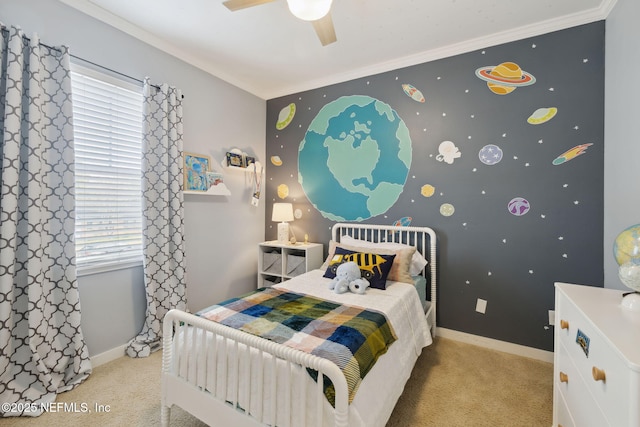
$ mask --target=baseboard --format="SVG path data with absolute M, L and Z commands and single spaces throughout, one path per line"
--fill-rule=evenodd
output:
M 499 351 L 551 363 L 554 361 L 554 353 L 530 347 L 489 338 L 466 333 L 444 328 L 436 327 L 436 335 L 442 337 Z
M 91 363 L 93 368 L 105 364 L 109 362 L 117 359 L 125 355 L 126 344 L 123 345 L 91 357 L 90 358 Z

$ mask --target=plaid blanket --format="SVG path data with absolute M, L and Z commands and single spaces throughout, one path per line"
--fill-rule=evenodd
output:
M 343 305 L 301 294 L 270 288 L 262 288 L 256 291 L 241 297 L 228 300 L 200 311 L 197 315 L 246 332 L 332 361 L 342 370 L 347 381 L 349 396 L 349 403 L 351 403 L 362 380 L 379 358 L 397 338 L 390 324 L 383 314 L 358 307 Z M 335 405 L 335 391 L 332 384 L 327 379 L 324 383 L 324 392 L 331 404 Z M 317 371 L 309 372 L 317 381 Z

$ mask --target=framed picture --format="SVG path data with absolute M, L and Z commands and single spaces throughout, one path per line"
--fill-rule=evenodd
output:
M 211 163 L 211 158 L 205 155 L 192 153 L 184 152 L 184 191 L 207 191 L 209 187 L 207 177 L 207 173 L 210 169 Z
M 206 173 L 208 186 L 209 188 L 223 183 L 224 182 L 222 173 L 210 171 Z
M 226 153 L 227 161 L 227 166 L 240 167 L 244 167 L 244 163 L 242 154 L 240 154 L 232 152 L 228 152 Z
M 255 157 L 249 156 L 245 156 L 245 167 L 249 167 L 250 165 L 255 164 Z

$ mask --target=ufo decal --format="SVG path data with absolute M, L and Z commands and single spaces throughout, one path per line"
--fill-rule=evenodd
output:
M 558 111 L 556 107 L 552 107 L 548 108 L 538 108 L 527 120 L 528 123 L 534 125 L 542 124 L 552 119 L 556 115 Z
M 276 166 L 281 166 L 283 163 L 280 157 L 276 155 L 273 156 L 272 155 L 270 159 L 272 164 Z
M 402 87 L 405 94 L 417 102 L 424 103 L 425 99 L 423 95 L 420 91 L 410 84 L 403 84 Z
M 560 155 L 555 159 L 552 162 L 553 165 L 560 165 L 573 159 L 580 155 L 584 154 L 589 146 L 594 145 L 591 143 L 586 143 L 588 144 L 583 144 L 576 146 Z
M 517 88 L 522 86 L 526 86 L 534 84 L 536 80 L 534 76 L 521 69 L 518 64 L 511 62 L 505 62 L 495 66 L 487 66 L 479 68 L 475 71 L 477 77 L 487 82 L 488 88 L 494 93 L 500 95 L 505 95 L 511 93 Z
M 280 111 L 276 125 L 276 130 L 282 130 L 288 126 L 294 118 L 296 110 L 296 106 L 293 102 Z

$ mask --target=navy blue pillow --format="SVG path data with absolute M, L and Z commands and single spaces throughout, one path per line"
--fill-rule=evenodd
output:
M 335 252 L 323 277 L 331 278 L 335 278 L 337 268 L 340 264 L 351 261 L 355 262 L 359 267 L 361 272 L 361 276 L 369 281 L 371 287 L 384 290 L 386 286 L 387 277 L 392 266 L 396 255 L 382 255 L 378 254 L 353 251 L 345 249 L 340 247 L 336 247 Z

